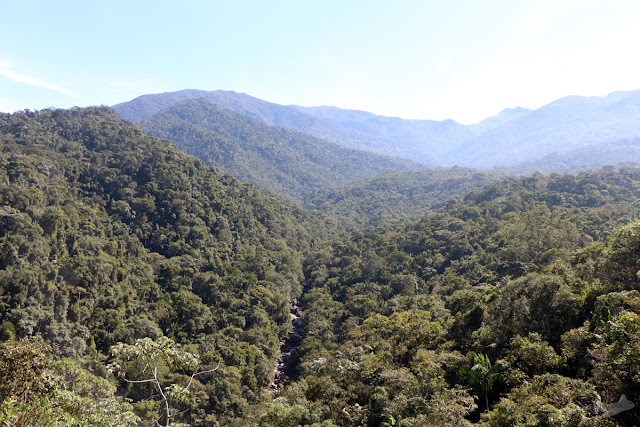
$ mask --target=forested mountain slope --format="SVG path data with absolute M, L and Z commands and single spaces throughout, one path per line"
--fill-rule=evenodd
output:
M 382 138 L 393 142 L 399 156 L 429 163 L 434 157 L 437 165 L 450 165 L 449 156 L 475 135 L 466 126 L 451 120 L 438 121 L 432 120 L 411 120 L 377 115 L 364 111 L 350 110 L 327 106 L 319 107 L 305 107 L 295 106 L 298 110 L 321 119 L 337 124 L 345 128 L 377 138 Z
M 465 126 L 454 121 L 412 120 L 380 116 L 368 112 L 329 107 L 306 107 L 278 105 L 243 94 L 225 91 L 212 91 L 185 90 L 176 92 L 142 96 L 114 107 L 122 117 L 134 121 L 143 120 L 185 99 L 204 98 L 214 103 L 271 124 L 305 133 L 346 147 L 406 158 L 435 166 L 463 166 L 475 168 L 511 167 L 536 161 L 550 155 L 555 156 L 572 155 L 576 164 L 594 164 L 594 158 L 584 149 L 595 146 L 605 159 L 618 157 L 619 149 L 614 145 L 623 140 L 632 140 L 640 136 L 640 91 L 616 92 L 604 97 L 589 97 L 571 96 L 559 99 L 535 110 L 521 108 L 507 109 L 494 117 L 490 117 L 477 124 Z M 561 164 L 556 170 L 548 166 L 544 171 L 559 172 L 566 170 Z M 607 164 L 597 163 L 596 168 Z
M 283 391 L 263 416 L 264 425 L 279 425 L 272 420 L 283 419 L 295 426 L 326 419 L 343 426 L 370 425 L 438 426 L 480 424 L 490 426 L 533 425 L 637 425 L 640 420 L 638 406 L 618 412 L 608 412 L 624 393 L 630 402 L 640 401 L 640 380 L 636 371 L 640 360 L 640 283 L 637 272 L 640 267 L 640 221 L 636 220 L 640 211 L 640 168 L 583 173 L 577 176 L 543 175 L 494 183 L 414 223 L 353 234 L 350 240 L 329 245 L 314 252 L 304 270 L 311 287 L 303 299 L 306 323 L 300 379 Z
M 638 138 L 640 134 L 640 91 L 614 92 L 606 97 L 587 97 L 573 96 L 562 98 L 495 128 L 467 142 L 457 155 L 458 165 L 478 167 L 511 166 L 536 159 L 553 153 L 559 155 L 588 146 L 615 143 L 621 140 Z
M 640 277 L 640 168 L 608 168 L 575 176 L 556 174 L 507 179 L 489 184 L 414 221 L 400 220 L 380 222 L 377 227 L 349 234 L 325 216 L 305 210 L 225 174 L 178 150 L 172 143 L 147 136 L 106 107 L 0 114 L 0 378 L 0 422 L 11 425 L 123 425 L 156 424 L 294 426 L 439 426 L 479 424 L 489 426 L 531 425 L 600 426 L 640 424 Z M 294 318 L 304 333 L 297 338 L 301 359 L 296 380 L 271 396 L 268 391 L 280 353 L 279 340 L 291 326 L 290 302 L 300 297 Z M 432 179 L 457 191 L 496 176 L 456 168 L 435 174 Z M 386 175 L 364 187 L 378 201 L 397 178 Z M 431 190 L 409 182 L 397 188 L 398 206 L 411 191 L 424 191 L 425 207 L 437 202 L 426 197 Z M 367 196 L 344 192 L 346 198 Z M 347 202 L 335 211 L 352 209 Z
M 593 170 L 607 166 L 640 164 L 640 138 L 627 139 L 611 143 L 590 145 L 562 154 L 550 154 L 536 160 L 519 164 L 511 168 L 502 168 L 505 172 L 525 175 L 537 172 L 546 173 L 557 172 L 555 173 L 575 174 L 585 171 Z
M 149 118 L 163 110 L 185 100 L 203 98 L 217 105 L 254 118 L 270 125 L 286 128 L 335 143 L 347 148 L 370 151 L 385 155 L 396 156 L 400 153 L 395 141 L 391 141 L 383 138 L 378 138 L 345 128 L 335 123 L 306 114 L 292 107 L 273 103 L 250 96 L 246 94 L 229 91 L 208 91 L 188 89 L 174 92 L 146 95 L 112 106 L 120 116 L 128 120 L 138 122 Z M 431 156 L 423 159 L 414 159 L 431 164 L 435 162 Z
M 139 123 L 140 127 L 149 135 L 171 140 L 182 150 L 224 170 L 240 180 L 253 183 L 298 201 L 304 200 L 311 191 L 335 186 L 389 172 L 422 169 L 424 165 L 404 159 L 392 158 L 363 151 L 352 150 L 291 130 L 266 124 L 258 120 L 218 106 L 202 98 L 180 102 Z
M 180 152 L 173 144 L 149 137 L 118 117 L 107 107 L 70 110 L 48 110 L 0 115 L 0 334 L 5 341 L 37 336 L 54 346 L 53 357 L 70 358 L 55 370 L 43 361 L 34 368 L 28 344 L 0 348 L 0 367 L 5 382 L 12 375 L 40 375 L 32 383 L 48 386 L 23 393 L 43 392 L 38 401 L 0 385 L 1 411 L 21 410 L 68 420 L 54 425 L 72 425 L 72 419 L 94 419 L 96 425 L 124 425 L 131 406 L 99 392 L 87 395 L 78 377 L 97 376 L 88 383 L 103 384 L 105 394 L 112 386 L 106 379 L 105 360 L 110 354 L 110 347 L 119 342 L 133 344 L 136 339 L 168 337 L 198 355 L 202 368 L 218 368 L 215 373 L 194 378 L 194 395 L 171 403 L 176 412 L 187 411 L 172 421 L 186 420 L 199 425 L 232 424 L 234 419 L 246 417 L 250 407 L 261 401 L 271 380 L 282 327 L 288 323 L 289 302 L 301 292 L 303 277 L 301 259 L 306 249 L 332 232 L 332 227 L 321 218 L 263 192 Z M 133 399 L 136 414 L 145 420 L 163 419 L 160 398 L 151 386 L 139 387 L 121 381 L 118 395 Z M 168 375 L 165 384 L 186 385 L 192 372 L 184 366 L 171 371 L 163 364 L 159 375 Z M 150 372 L 133 369 L 126 378 L 141 379 Z M 13 390 L 24 390 L 31 384 L 20 376 Z M 85 399 L 78 407 L 73 399 Z
M 389 173 L 358 181 L 335 188 L 323 189 L 310 194 L 305 200 L 304 207 L 317 210 L 339 219 L 346 225 L 357 228 L 405 219 L 415 220 L 442 207 L 451 201 L 462 197 L 472 190 L 476 190 L 505 177 L 505 173 L 484 171 L 475 169 L 454 167 L 450 168 L 436 168 L 420 171 Z

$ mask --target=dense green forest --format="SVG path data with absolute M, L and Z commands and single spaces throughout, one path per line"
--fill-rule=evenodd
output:
M 38 425 L 349 426 L 554 425 L 577 426 L 638 425 L 640 399 L 640 169 L 610 167 L 573 176 L 556 174 L 497 180 L 499 175 L 455 168 L 396 185 L 398 177 L 388 175 L 328 196 L 324 206 L 319 192 L 311 200 L 330 215 L 303 208 L 224 173 L 178 150 L 172 143 L 147 136 L 107 107 L 0 114 L 0 379 L 0 423 L 17 426 Z M 296 299 L 303 328 L 297 377 L 280 391 L 269 391 L 280 352 L 279 341 L 291 327 L 290 306 Z
M 340 425 L 467 425 L 472 421 L 491 426 L 532 425 L 635 425 L 640 421 L 637 410 L 624 412 L 611 419 L 605 418 L 606 404 L 618 401 L 622 393 L 635 402 L 640 393 L 640 291 L 640 223 L 636 219 L 640 209 L 640 169 L 608 169 L 576 176 L 542 175 L 494 183 L 416 222 L 353 234 L 348 241 L 327 244 L 313 253 L 305 264 L 305 274 L 312 283 L 303 300 L 306 326 L 299 380 L 283 392 L 267 411 L 270 420 L 285 418 L 292 423 L 266 425 L 297 425 L 325 419 Z
M 453 167 L 451 168 L 436 168 L 419 171 L 389 173 L 335 187 L 317 190 L 308 194 L 303 204 L 306 208 L 317 210 L 340 220 L 342 224 L 350 229 L 358 229 L 369 226 L 395 222 L 400 219 L 416 220 L 428 213 L 443 207 L 449 202 L 462 197 L 472 190 L 476 190 L 506 177 L 507 172 L 495 171 L 490 172 L 474 169 Z
M 221 363 L 215 374 L 197 377 L 189 398 L 174 402 L 176 412 L 185 411 L 177 420 L 206 425 L 229 425 L 261 400 L 270 382 L 282 327 L 286 327 L 290 301 L 300 293 L 303 277 L 301 258 L 310 245 L 332 233 L 332 226 L 320 217 L 232 178 L 177 150 L 174 145 L 144 135 L 140 130 L 122 121 L 108 107 L 71 110 L 50 110 L 0 115 L 0 308 L 3 340 L 16 341 L 17 348 L 3 347 L 0 362 L 3 380 L 15 371 L 11 354 L 43 353 L 21 340 L 37 337 L 49 349 L 50 357 L 39 362 L 40 371 L 25 367 L 21 375 L 36 375 L 31 381 L 49 384 L 36 401 L 27 381 L 17 378 L 14 388 L 0 392 L 4 413 L 48 412 L 64 426 L 85 419 L 112 426 L 110 403 L 130 412 L 129 398 L 138 417 L 145 421 L 161 418 L 160 400 L 146 400 L 153 395 L 152 384 L 137 385 L 106 379 L 111 347 L 119 342 L 134 343 L 136 339 L 168 337 L 199 356 L 203 369 Z M 183 367 L 163 367 L 168 382 L 185 385 L 191 372 Z M 127 378 L 140 379 L 146 373 L 132 368 Z M 104 381 L 113 389 L 108 396 L 101 396 Z M 70 375 L 84 377 L 84 384 L 68 380 Z M 98 399 L 93 407 L 80 402 L 90 398 Z

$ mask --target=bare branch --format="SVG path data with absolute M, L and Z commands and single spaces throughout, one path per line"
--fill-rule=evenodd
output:
M 186 387 L 180 392 L 181 394 L 186 392 L 189 388 L 193 381 L 194 377 L 199 375 L 213 372 L 217 370 L 220 366 L 221 361 L 219 359 L 217 366 L 214 368 L 209 370 L 203 371 L 198 372 L 193 374 L 192 375 Z
M 165 404 L 166 416 L 166 421 L 165 426 L 169 425 L 170 412 L 169 414 L 169 405 L 168 400 L 160 384 L 159 383 L 157 376 L 157 367 L 155 367 L 154 370 L 154 376 L 155 382 L 158 387 L 160 393 Z
M 172 415 L 171 415 L 172 417 L 176 417 L 185 413 L 191 410 L 190 408 L 184 410 L 179 412 Z

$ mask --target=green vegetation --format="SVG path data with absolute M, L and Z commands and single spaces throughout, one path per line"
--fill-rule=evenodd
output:
M 423 188 L 417 179 L 398 187 L 394 202 L 350 212 L 355 205 L 382 201 L 395 176 L 372 179 L 360 195 L 355 185 L 324 207 L 334 219 L 304 209 L 225 174 L 181 152 L 169 142 L 148 137 L 106 107 L 0 114 L 0 379 L 0 422 L 6 425 L 137 425 L 381 426 L 550 425 L 580 426 L 639 425 L 640 409 L 614 410 L 622 394 L 632 402 L 640 402 L 640 168 L 610 168 L 569 176 L 553 174 L 495 181 L 496 176 L 458 168 L 426 174 Z M 280 354 L 278 340 L 291 328 L 290 305 L 297 298 L 305 333 L 299 347 L 298 377 L 276 394 L 268 392 Z M 444 199 L 473 189 L 459 200 Z
M 25 339 L 18 342 L 6 341 L 0 345 L 0 375 L 3 381 L 0 387 L 0 421 L 2 425 L 17 426 L 45 425 L 50 426 L 136 426 L 140 418 L 134 414 L 132 405 L 121 397 L 116 396 L 116 387 L 106 379 L 92 374 L 78 365 L 74 360 L 54 361 L 51 347 L 41 342 L 31 342 Z
M 129 385 L 143 385 L 153 384 L 161 398 L 162 415 L 160 418 L 165 426 L 170 425 L 171 418 L 175 418 L 181 414 L 192 409 L 196 406 L 196 402 L 190 398 L 190 389 L 195 377 L 205 374 L 211 374 L 219 369 L 220 360 L 215 368 L 195 371 L 201 364 L 199 357 L 189 352 L 182 350 L 179 345 L 168 338 L 162 337 L 155 341 L 148 338 L 139 339 L 133 344 L 119 343 L 111 347 L 111 353 L 116 361 L 111 363 L 107 366 L 109 372 L 116 373 Z M 176 371 L 189 371 L 193 372 L 190 377 L 185 378 L 185 385 L 174 383 L 164 386 L 166 379 L 162 378 L 164 372 L 168 377 Z M 179 411 L 171 408 L 179 405 Z
M 448 201 L 500 179 L 503 174 L 458 167 L 421 170 L 426 166 L 403 159 L 395 159 L 361 151 L 354 151 L 290 130 L 265 124 L 258 120 L 218 106 L 201 97 L 177 103 L 140 122 L 141 129 L 152 136 L 171 140 L 182 150 L 246 182 L 252 183 L 299 202 L 308 209 L 318 210 L 339 219 L 348 227 L 354 228 L 402 218 L 417 219 L 428 212 L 444 206 Z
M 477 386 L 485 397 L 485 408 L 489 409 L 488 395 L 493 388 L 495 382 L 499 381 L 502 377 L 501 374 L 505 367 L 499 364 L 492 366 L 492 365 L 488 356 L 484 354 L 478 354 L 474 352 L 472 354 L 472 362 L 471 366 L 464 366 L 460 367 L 460 372 L 469 377 L 469 384 L 472 386 Z
M 227 424 L 246 415 L 251 406 L 261 401 L 271 378 L 281 330 L 288 322 L 289 302 L 301 292 L 303 277 L 301 258 L 311 244 L 334 231 L 324 219 L 262 192 L 179 152 L 172 144 L 144 136 L 141 131 L 122 121 L 108 107 L 71 110 L 51 110 L 0 115 L 0 305 L 2 337 L 7 341 L 38 336 L 53 347 L 55 360 L 76 360 L 88 374 L 104 377 L 111 347 L 120 342 L 133 344 L 136 339 L 170 337 L 198 356 L 204 371 L 222 363 L 214 375 L 195 377 L 191 390 L 197 401 L 175 421 Z M 146 401 L 151 394 L 120 381 L 120 395 L 132 400 L 136 413 L 144 420 L 160 419 L 159 397 Z M 189 373 L 180 371 L 166 377 L 168 382 L 181 384 L 177 376 Z
M 373 225 L 396 222 L 400 219 L 416 220 L 428 213 L 443 207 L 449 202 L 461 198 L 471 191 L 476 190 L 504 178 L 506 174 L 466 168 L 454 167 L 450 168 L 438 168 L 419 171 L 389 173 L 343 185 L 339 187 L 318 190 L 308 195 L 303 204 L 309 209 L 318 210 L 338 219 L 348 227 L 355 229 Z
M 638 271 L 640 267 L 638 205 L 640 169 L 608 169 L 576 176 L 542 175 L 494 183 L 413 223 L 391 225 L 353 234 L 350 240 L 328 244 L 314 251 L 304 269 L 312 287 L 304 296 L 306 326 L 299 380 L 281 393 L 288 401 L 314 409 L 339 425 L 376 425 L 400 417 L 405 425 L 464 425 L 471 421 L 491 425 L 606 425 L 612 421 L 630 425 L 638 423 L 638 412 L 632 409 L 605 420 L 606 405 L 616 401 L 623 393 L 632 401 L 639 399 L 640 383 L 636 374 L 638 359 Z

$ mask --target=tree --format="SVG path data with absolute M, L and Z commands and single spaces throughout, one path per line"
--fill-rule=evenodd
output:
M 481 415 L 481 425 L 494 427 L 521 426 L 608 426 L 617 425 L 601 417 L 603 410 L 601 399 L 593 385 L 581 380 L 569 378 L 556 374 L 544 374 L 535 377 L 512 390 L 495 405 L 493 409 Z
M 509 215 L 511 218 L 494 237 L 497 241 L 500 248 L 497 255 L 502 262 L 509 263 L 520 262 L 527 266 L 531 264 L 547 263 L 557 256 L 559 250 L 571 250 L 580 243 L 580 234 L 574 224 L 567 220 L 561 218 L 559 214 L 550 211 L 546 204 L 540 203 L 532 206 L 527 210 L 519 214 L 514 213 Z
M 134 344 L 119 343 L 111 347 L 112 356 L 119 358 L 120 363 L 116 362 L 110 364 L 106 367 L 110 373 L 116 373 L 126 382 L 132 384 L 153 384 L 157 389 L 161 398 L 164 409 L 164 414 L 154 422 L 160 426 L 160 420 L 164 417 L 164 425 L 169 426 L 171 418 L 180 414 L 170 413 L 170 401 L 179 400 L 187 395 L 195 377 L 216 371 L 220 365 L 220 362 L 215 368 L 194 372 L 190 377 L 187 384 L 183 387 L 174 383 L 163 386 L 162 372 L 170 370 L 183 371 L 195 371 L 201 363 L 198 356 L 181 349 L 179 344 L 166 337 L 162 337 L 155 341 L 149 338 L 138 339 Z M 129 379 L 125 377 L 127 371 L 142 379 Z
M 473 365 L 469 367 L 465 366 L 460 367 L 460 372 L 469 377 L 469 382 L 471 386 L 478 387 L 485 397 L 485 402 L 487 410 L 489 409 L 488 393 L 493 389 L 493 384 L 500 379 L 505 368 L 500 364 L 492 365 L 488 356 L 484 354 L 480 354 L 473 352 L 472 355 L 473 361 Z
M 604 252 L 604 271 L 609 277 L 612 282 L 622 285 L 622 289 L 637 289 L 639 285 L 640 275 L 640 258 L 638 254 L 640 250 L 640 221 L 635 221 L 616 230 L 608 240 L 606 248 Z
M 0 383 L 0 401 L 9 397 L 21 402 L 27 402 L 39 396 L 51 392 L 55 387 L 48 368 L 51 362 L 51 347 L 43 343 L 34 343 L 24 339 L 16 343 L 7 342 L 0 346 L 0 372 L 2 379 Z
M 106 379 L 94 375 L 71 360 L 54 361 L 51 347 L 41 342 L 35 342 L 24 339 L 17 342 L 5 342 L 0 345 L 0 426 L 29 426 L 33 425 L 62 426 L 114 426 L 136 426 L 139 419 L 132 411 L 132 406 L 124 399 L 115 395 L 116 387 Z

